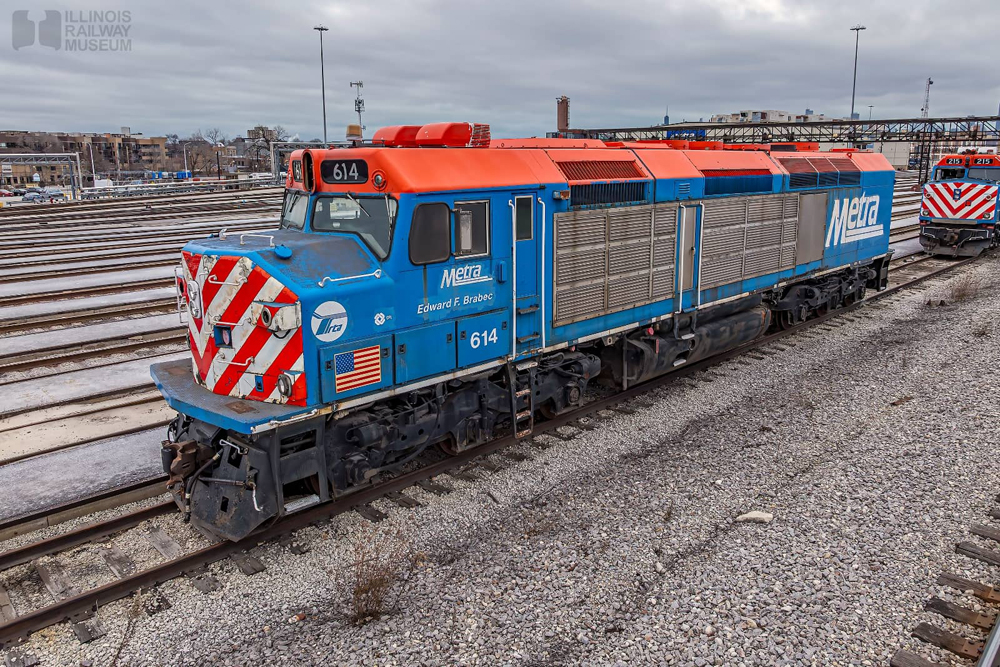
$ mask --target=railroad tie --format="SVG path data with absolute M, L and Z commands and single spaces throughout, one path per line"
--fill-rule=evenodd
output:
M 956 547 L 956 552 L 962 555 L 987 563 L 987 564 L 1000 567 L 1000 552 L 982 547 L 972 542 L 960 542 Z
M 234 562 L 244 575 L 250 576 L 261 572 L 267 569 L 259 559 L 245 551 L 239 551 L 230 555 L 230 559 Z
M 984 630 L 989 630 L 993 625 L 996 619 L 996 613 L 981 613 L 974 610 L 942 599 L 933 595 L 925 604 L 924 611 L 932 611 L 946 618 Z
M 942 573 L 937 580 L 937 585 L 947 586 L 965 592 L 969 592 L 983 601 L 995 604 L 1000 604 L 1000 593 L 991 586 L 950 573 Z
M 46 563 L 36 561 L 34 564 L 35 569 L 52 598 L 57 602 L 77 595 L 79 592 L 68 580 L 60 564 L 56 560 L 51 560 Z
M 415 484 L 420 488 L 431 493 L 438 495 L 443 495 L 451 492 L 453 489 L 446 485 L 428 480 L 420 480 Z
M 34 667 L 39 664 L 39 660 L 32 654 L 24 653 L 17 650 L 11 650 L 7 655 L 5 659 L 5 667 Z
M 393 502 L 397 505 L 404 508 L 413 508 L 423 506 L 420 502 L 415 499 L 400 492 L 391 492 L 386 495 L 387 499 Z
M 922 621 L 912 632 L 912 636 L 925 642 L 947 650 L 963 658 L 970 659 L 977 659 L 981 653 L 983 646 L 983 642 L 973 642 L 959 635 Z
M 212 592 L 221 588 L 221 584 L 218 579 L 211 575 L 206 567 L 199 568 L 185 572 L 184 575 L 190 580 L 197 590 L 206 594 Z
M 110 547 L 98 549 L 99 553 L 107 566 L 116 577 L 120 579 L 128 576 L 134 573 L 136 569 L 135 563 L 126 555 L 121 552 L 116 546 L 112 545 Z
M 165 533 L 161 527 L 157 526 L 153 526 L 147 534 L 152 545 L 162 556 L 168 560 L 174 560 L 181 556 L 183 552 L 180 546 L 175 540 Z
M 375 523 L 379 522 L 387 518 L 389 516 L 369 505 L 360 505 L 353 508 L 360 516 L 370 522 Z
M 16 612 L 10 600 L 8 593 L 4 587 L 0 586 L 0 618 L 5 624 L 14 621 L 17 616 Z
M 900 649 L 892 657 L 890 661 L 890 667 L 938 667 L 939 663 L 929 661 L 906 650 Z
M 970 532 L 975 535 L 1000 543 L 1000 530 L 992 527 L 981 524 L 977 524 L 970 527 Z

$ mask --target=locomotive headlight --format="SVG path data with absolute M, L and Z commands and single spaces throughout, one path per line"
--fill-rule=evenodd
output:
M 261 311 L 261 322 L 264 326 L 270 328 L 273 318 L 271 311 L 266 307 Z
M 192 279 L 187 281 L 188 310 L 191 317 L 196 319 L 200 318 L 202 314 L 201 309 L 200 291 L 199 286 L 196 280 Z
M 925 216 L 929 216 L 930 214 L 930 210 L 925 208 L 921 210 L 921 214 Z
M 294 379 L 291 374 L 284 372 L 279 375 L 277 382 L 278 393 L 286 398 L 291 396 L 294 383 Z

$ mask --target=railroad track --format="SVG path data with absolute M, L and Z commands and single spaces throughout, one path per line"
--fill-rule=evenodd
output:
M 569 440 L 582 432 L 597 429 L 602 419 L 617 412 L 635 412 L 623 403 L 684 377 L 690 376 L 755 349 L 773 346 L 785 338 L 839 318 L 850 318 L 852 312 L 973 262 L 975 258 L 957 261 L 918 256 L 903 259 L 892 269 L 903 280 L 861 302 L 818 317 L 784 331 L 773 333 L 733 350 L 631 388 L 596 399 L 579 408 L 549 420 L 537 422 L 534 433 L 527 441 L 504 436 L 460 455 L 435 460 L 415 470 L 388 477 L 336 499 L 299 510 L 237 542 L 201 543 L 186 552 L 166 530 L 192 532 L 174 512 L 172 502 L 162 502 L 15 548 L 0 555 L 0 572 L 30 564 L 52 601 L 25 613 L 17 610 L 18 595 L 12 601 L 7 590 L 0 589 L 0 647 L 8 647 L 34 632 L 71 618 L 77 636 L 84 642 L 104 633 L 93 612 L 101 606 L 185 574 L 204 592 L 219 586 L 205 570 L 205 566 L 228 557 L 247 575 L 263 570 L 263 564 L 246 551 L 259 544 L 288 536 L 311 524 L 354 509 L 369 520 L 377 521 L 385 516 L 368 504 L 383 497 L 407 508 L 420 504 L 403 492 L 414 485 L 436 493 L 447 493 L 450 489 L 435 479 L 444 474 L 461 479 L 478 479 L 476 474 L 500 469 L 486 457 L 506 453 L 513 460 L 524 460 L 527 456 L 507 451 L 520 441 L 541 449 L 552 445 L 537 436 L 550 435 Z M 110 573 L 106 582 L 79 593 L 56 556 L 88 543 L 129 530 L 139 530 L 146 525 L 148 539 L 164 560 L 140 569 L 132 558 L 112 545 L 98 550 Z M 162 594 L 156 594 L 146 609 L 149 614 L 164 606 Z M 11 580 L 23 581 L 34 576 L 27 569 Z M 0 528 L 17 532 L 21 526 L 16 520 Z M 30 518 L 33 522 L 45 521 L 44 512 Z M 780 354 L 781 346 L 768 353 Z
M 945 619 L 948 626 L 963 628 L 956 632 L 934 623 L 921 622 L 913 629 L 911 636 L 948 652 L 964 661 L 975 661 L 976 667 L 997 667 L 1000 663 L 1000 625 L 997 620 L 1000 609 L 1000 589 L 990 584 L 960 576 L 951 572 L 942 572 L 934 582 L 937 586 L 955 591 L 966 599 L 976 598 L 978 609 L 944 599 L 935 595 L 926 601 L 923 609 Z M 957 554 L 1000 569 L 1000 530 L 992 525 L 981 523 L 970 526 L 969 531 L 976 538 L 956 543 L 955 550 Z M 947 663 L 934 662 L 908 650 L 900 649 L 891 658 L 890 667 L 941 667 Z M 1000 519 L 1000 494 L 995 498 L 998 505 L 989 512 L 990 519 Z M 978 636 L 986 635 L 985 639 L 969 638 L 967 634 Z

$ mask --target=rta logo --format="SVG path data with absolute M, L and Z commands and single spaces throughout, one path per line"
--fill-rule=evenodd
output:
M 61 12 L 53 10 L 44 10 L 45 18 L 37 22 L 37 31 L 36 27 L 36 21 L 29 19 L 29 10 L 15 10 L 12 15 L 12 45 L 15 50 L 35 44 L 37 32 L 37 40 L 40 45 L 57 50 L 62 48 L 62 19 Z

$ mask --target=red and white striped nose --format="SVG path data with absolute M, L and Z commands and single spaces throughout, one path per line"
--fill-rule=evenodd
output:
M 198 382 L 214 393 L 247 399 L 278 403 L 305 404 L 305 382 L 302 352 L 301 309 L 298 297 L 278 280 L 247 257 L 200 255 L 185 252 L 182 270 L 189 315 L 188 328 L 194 375 Z M 292 378 L 291 387 L 287 388 L 288 378 Z

